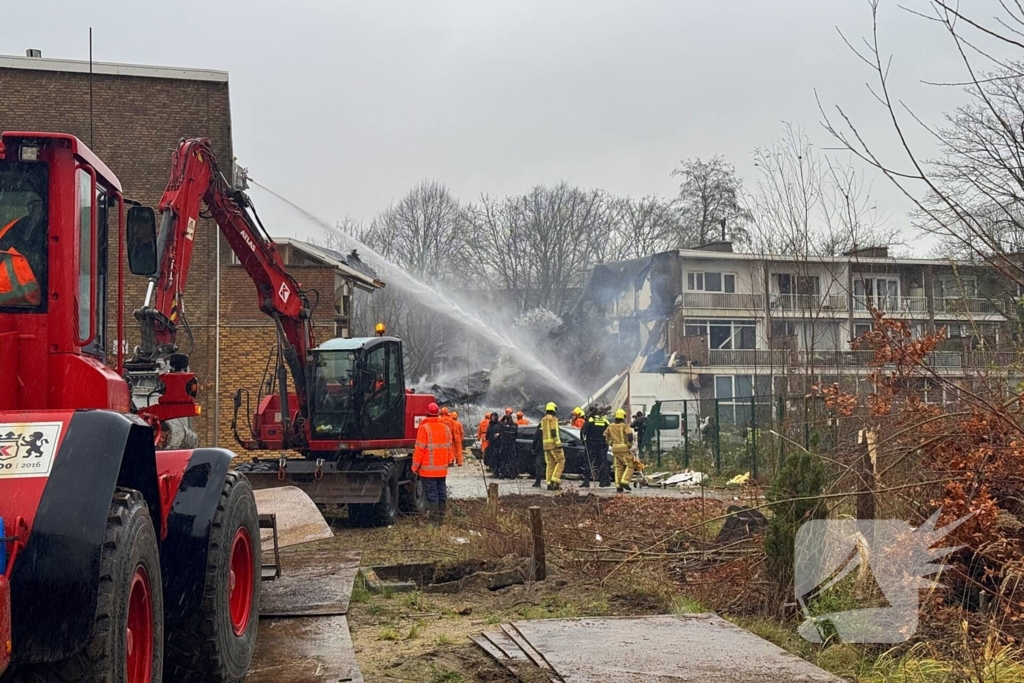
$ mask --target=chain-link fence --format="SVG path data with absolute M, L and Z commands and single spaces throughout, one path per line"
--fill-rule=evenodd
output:
M 842 441 L 855 438 L 855 433 L 843 434 L 843 426 L 821 397 L 750 396 L 745 398 L 662 401 L 655 402 L 646 422 L 640 448 L 642 459 L 659 467 L 682 467 L 729 476 L 749 472 L 753 478 L 768 481 L 773 477 L 791 449 L 804 449 L 824 453 L 833 452 Z M 856 430 L 855 425 L 847 423 L 846 430 Z

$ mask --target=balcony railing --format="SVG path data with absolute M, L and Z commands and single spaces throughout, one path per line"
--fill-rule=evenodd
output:
M 854 296 L 854 311 L 867 312 L 873 306 L 883 312 L 895 315 L 926 315 L 928 310 L 927 297 L 897 297 L 893 296 L 877 297 L 868 297 Z
M 789 364 L 790 358 L 790 352 L 783 349 L 710 349 L 708 358 L 709 366 L 736 366 L 783 367 Z
M 945 313 L 957 315 L 974 314 L 1004 314 L 1003 302 L 982 298 L 946 297 L 936 297 L 935 302 L 936 313 Z
M 826 313 L 832 311 L 846 311 L 848 306 L 846 295 L 790 294 L 772 294 L 770 298 L 771 307 L 775 310 L 820 313 Z
M 736 310 L 754 312 L 762 311 L 764 307 L 762 295 L 756 294 L 726 293 L 705 292 L 684 292 L 683 297 L 683 304 L 684 308 L 705 309 Z
M 963 354 L 965 366 L 975 368 L 995 368 L 1000 367 L 1015 366 L 1019 367 L 1024 360 L 1024 356 L 1014 351 L 968 351 Z

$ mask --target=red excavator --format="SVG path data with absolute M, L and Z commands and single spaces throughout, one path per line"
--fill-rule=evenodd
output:
M 5 132 L 0 135 L 0 577 L 0 679 L 6 681 L 145 683 L 160 681 L 241 681 L 247 672 L 255 643 L 260 603 L 261 554 L 257 510 L 249 481 L 230 469 L 234 453 L 216 448 L 157 450 L 155 430 L 172 418 L 195 413 L 196 384 L 166 345 L 174 324 L 173 295 L 184 287 L 183 271 L 172 266 L 154 289 L 159 305 L 167 305 L 168 321 L 154 320 L 144 306 L 139 317 L 164 347 L 166 360 L 147 338 L 138 361 L 167 362 L 173 366 L 163 377 L 161 402 L 135 409 L 123 362 L 124 248 L 108 260 L 110 226 L 132 237 L 133 263 L 148 253 L 140 241 L 152 234 L 153 212 L 126 201 L 118 177 L 74 135 L 37 132 Z M 281 301 L 266 307 L 289 312 L 279 324 L 298 336 L 305 325 L 301 295 L 282 288 L 284 281 L 260 282 L 262 296 Z M 180 260 L 190 250 L 195 216 L 190 213 L 186 223 L 160 235 L 161 256 Z M 184 185 L 178 196 L 190 196 L 195 212 L 203 192 Z M 282 434 L 294 435 L 299 414 L 285 418 Z M 108 288 L 114 278 L 116 299 L 108 308 Z M 108 309 L 118 311 L 115 325 L 108 325 Z M 233 212 L 233 207 L 215 204 L 210 210 Z M 233 245 L 245 237 L 229 234 Z M 255 259 L 242 258 L 253 271 Z
M 244 434 L 239 434 L 239 413 L 247 393 L 243 388 L 235 394 L 233 428 L 237 442 L 246 450 L 280 452 L 271 458 L 255 458 L 239 467 L 256 489 L 293 484 L 304 490 L 316 504 L 348 505 L 350 517 L 365 524 L 391 525 L 401 511 L 419 513 L 426 508 L 422 485 L 410 468 L 417 427 L 434 397 L 406 390 L 401 340 L 385 336 L 328 340 L 317 346 L 308 295 L 290 274 L 245 193 L 244 181 L 234 188 L 222 175 L 208 139 L 182 140 L 173 154 L 171 177 L 159 205 L 160 227 L 157 231 L 155 213 L 135 212 L 141 220 L 128 222 L 128 253 L 131 272 L 150 277 L 144 306 L 134 313 L 142 328 L 142 342 L 127 366 L 137 392 L 157 399 L 137 408 L 155 424 L 170 426 L 176 421 L 197 414 L 195 379 L 176 343 L 197 223 L 203 203 L 255 286 L 259 308 L 273 320 L 277 333 L 277 365 L 261 392 Z M 283 451 L 297 452 L 302 458 L 289 458 Z

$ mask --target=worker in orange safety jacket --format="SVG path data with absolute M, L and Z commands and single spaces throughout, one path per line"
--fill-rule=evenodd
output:
M 447 495 L 446 479 L 449 465 L 453 462 L 453 440 L 451 430 L 440 420 L 438 404 L 432 403 L 427 406 L 427 417 L 422 420 L 418 428 L 413 457 L 412 470 L 422 481 L 431 520 L 437 523 L 442 523 L 446 511 Z
M 27 204 L 28 215 L 7 222 L 0 230 L 0 306 L 38 306 L 41 302 L 43 290 L 39 280 L 46 275 L 46 222 L 42 200 L 33 197 Z
M 460 467 L 463 466 L 463 461 L 464 427 L 458 419 L 458 413 L 453 411 L 449 414 L 454 427 L 453 436 L 453 447 L 455 464 Z
M 486 436 L 490 422 L 490 414 L 486 413 L 480 422 L 478 426 L 477 438 L 480 443 L 481 461 L 486 453 L 488 444 Z
M 578 407 L 572 411 L 572 416 L 569 423 L 571 426 L 577 429 L 582 429 L 585 424 L 585 418 L 583 409 Z
M 531 423 L 524 416 L 523 411 L 518 411 L 516 414 L 516 424 L 520 426 L 527 425 Z

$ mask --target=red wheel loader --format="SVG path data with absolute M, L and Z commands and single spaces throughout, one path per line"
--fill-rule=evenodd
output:
M 223 449 L 156 450 L 154 426 L 160 427 L 159 408 L 134 409 L 123 362 L 124 249 L 108 260 L 109 231 L 152 220 L 152 210 L 128 205 L 116 176 L 84 143 L 69 134 L 7 131 L 0 136 L 0 571 L 0 681 L 124 683 L 242 681 L 248 668 L 256 635 L 260 601 L 260 537 L 256 508 L 249 482 L 229 469 L 233 454 Z M 171 399 L 186 402 L 197 390 L 193 381 L 174 385 L 172 376 L 165 385 Z M 107 325 L 107 295 L 115 290 L 117 323 Z M 116 348 L 116 360 L 107 365 L 107 349 Z

